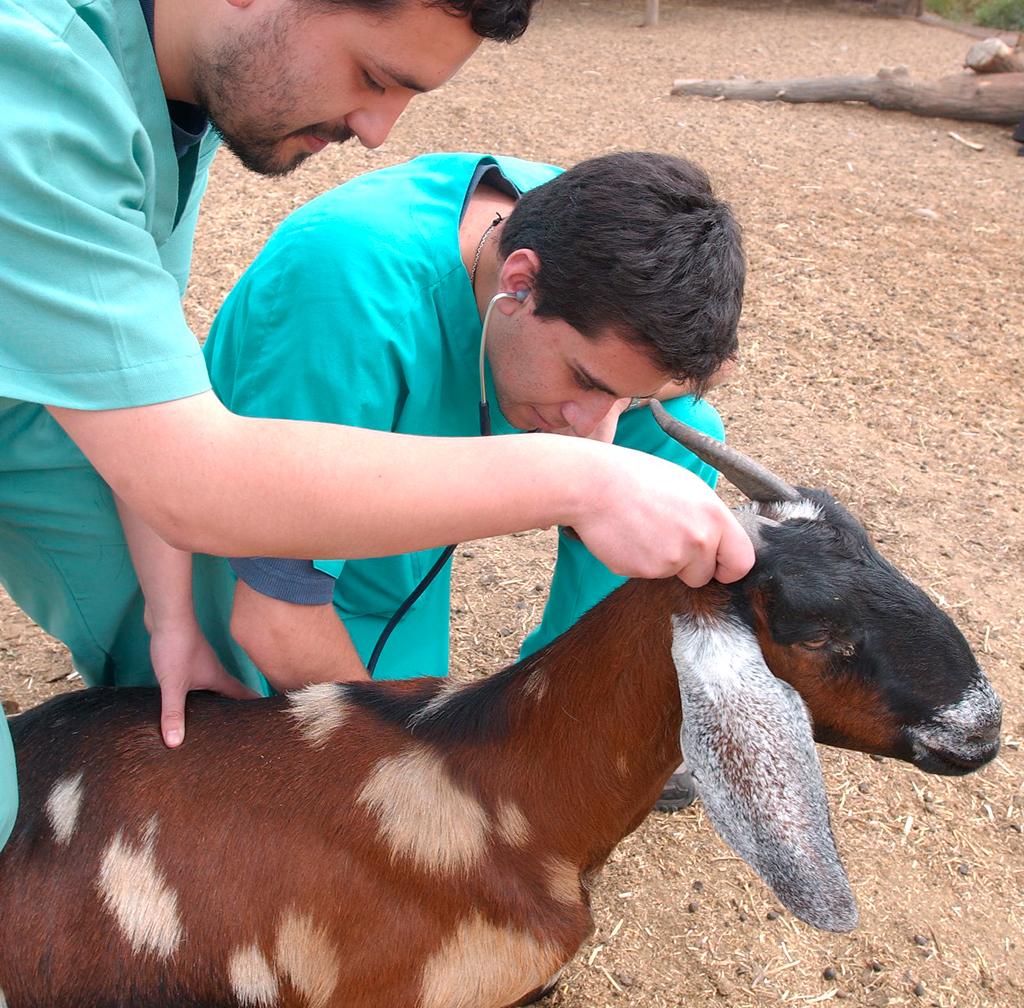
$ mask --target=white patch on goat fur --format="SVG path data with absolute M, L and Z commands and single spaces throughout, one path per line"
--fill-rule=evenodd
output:
M 572 905 L 580 903 L 582 890 L 579 871 L 569 860 L 553 855 L 546 858 L 543 865 L 546 877 L 547 890 L 553 899 L 563 904 Z
M 979 680 L 969 687 L 958 702 L 938 710 L 924 726 L 912 726 L 909 730 L 916 755 L 920 757 L 927 755 L 931 747 L 944 750 L 969 761 L 980 759 L 990 752 L 995 741 L 991 736 L 992 728 L 998 723 L 1001 716 L 1001 703 L 987 681 Z M 981 737 L 971 743 L 970 737 L 975 734 Z
M 310 685 L 287 694 L 290 706 L 290 713 L 304 739 L 316 748 L 322 747 L 336 730 L 342 726 L 348 711 L 348 707 L 343 698 L 343 688 L 335 683 L 320 683 Z
M 548 678 L 546 673 L 539 668 L 532 671 L 527 678 L 523 687 L 523 691 L 527 696 L 531 696 L 535 701 L 541 701 L 546 694 L 548 686 Z
M 0 1008 L 7 1008 L 7 1002 L 4 993 L 2 989 L 0 989 Z
M 684 669 L 696 674 L 709 691 L 709 702 L 713 703 L 724 693 L 731 693 L 742 681 L 742 673 L 747 666 L 764 664 L 756 639 L 747 628 L 727 621 L 700 621 L 688 622 L 678 617 L 673 617 L 672 657 L 677 670 Z
M 511 1004 L 533 990 L 542 987 L 562 964 L 565 958 L 553 944 L 539 941 L 528 932 L 492 925 L 477 913 L 461 923 L 454 934 L 426 963 L 422 975 L 422 986 L 417 1008 L 481 1008 L 486 1005 Z
M 291 913 L 283 918 L 275 941 L 275 963 L 278 970 L 304 998 L 308 1008 L 326 1008 L 331 1002 L 340 975 L 340 965 L 337 951 L 326 929 L 315 925 L 310 916 Z
M 440 686 L 433 696 L 417 711 L 409 718 L 407 726 L 410 731 L 414 731 L 419 724 L 432 718 L 439 714 L 451 697 L 461 691 L 466 684 L 448 677 Z
M 383 759 L 376 764 L 356 800 L 378 816 L 381 830 L 394 855 L 408 857 L 424 870 L 449 872 L 468 869 L 479 861 L 485 850 L 489 819 L 481 804 L 453 780 L 442 758 L 426 748 L 412 748 L 396 756 Z
M 228 964 L 228 975 L 234 995 L 245 1008 L 273 1008 L 278 1002 L 279 992 L 277 980 L 273 970 L 259 948 L 254 943 L 237 950 L 231 954 Z
M 120 831 L 103 854 L 97 884 L 107 910 L 115 916 L 122 932 L 136 953 L 152 951 L 163 959 L 175 952 L 183 937 L 183 931 L 178 912 L 176 894 L 168 886 L 156 863 L 154 851 L 156 832 L 156 817 L 147 824 L 141 846 L 135 846 L 126 840 Z
M 47 816 L 58 843 L 64 846 L 68 843 L 75 831 L 83 797 L 82 789 L 83 771 L 77 774 L 63 777 L 56 783 L 47 799 L 45 807 Z
M 499 803 L 495 827 L 496 833 L 504 842 L 513 847 L 523 846 L 531 839 L 531 831 L 530 824 L 521 810 L 513 801 L 503 801 Z
M 761 502 L 754 504 L 755 512 L 768 519 L 780 522 L 791 520 L 808 520 L 812 521 L 821 520 L 823 513 L 821 507 L 812 500 L 805 498 L 795 501 Z

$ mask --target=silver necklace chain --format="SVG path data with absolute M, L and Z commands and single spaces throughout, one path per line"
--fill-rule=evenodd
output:
M 477 246 L 470 273 L 471 282 L 471 286 L 475 291 L 475 279 L 484 246 L 487 239 L 492 230 L 504 219 L 499 211 L 493 220 L 484 231 Z

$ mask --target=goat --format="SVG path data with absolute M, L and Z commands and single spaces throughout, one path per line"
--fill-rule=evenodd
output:
M 593 929 L 588 895 L 613 847 L 643 821 L 684 750 L 713 824 L 794 913 L 818 927 L 846 931 L 857 922 L 852 894 L 836 851 L 813 740 L 907 760 L 929 773 L 962 774 L 982 766 L 997 753 L 1001 706 L 954 623 L 875 551 L 862 527 L 828 493 L 794 489 L 729 448 L 687 441 L 753 499 L 737 512 L 755 543 L 757 563 L 743 582 L 693 590 L 677 579 L 627 582 L 547 648 L 485 680 L 463 685 L 432 680 L 316 685 L 272 699 L 239 702 L 199 693 L 188 700 L 188 742 L 176 751 L 161 745 L 155 690 L 92 690 L 65 695 L 11 719 L 23 800 L 13 835 L 0 857 L 0 1004 L 13 1008 L 498 1008 L 539 999 Z

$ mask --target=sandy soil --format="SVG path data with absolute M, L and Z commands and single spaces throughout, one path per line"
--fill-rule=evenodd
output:
M 884 65 L 905 63 L 916 77 L 956 71 L 971 40 L 952 32 L 820 5 L 663 2 L 661 27 L 639 28 L 641 3 L 547 0 L 525 40 L 511 47 L 486 46 L 447 88 L 415 102 L 383 150 L 330 149 L 293 177 L 272 183 L 246 175 L 226 154 L 219 157 L 202 221 L 187 312 L 199 333 L 277 221 L 292 208 L 351 175 L 438 148 L 498 151 L 565 164 L 608 150 L 638 148 L 683 153 L 703 162 L 744 223 L 751 278 L 742 332 L 743 369 L 715 398 L 735 442 L 801 484 L 826 486 L 860 515 L 889 556 L 953 613 L 1006 703 L 1003 755 L 976 777 L 953 780 L 855 754 L 822 751 L 837 835 L 860 906 L 862 926 L 849 937 L 817 934 L 780 911 L 762 885 L 715 837 L 698 807 L 673 816 L 653 816 L 617 850 L 594 901 L 598 930 L 573 962 L 551 1003 L 563 1006 L 761 1006 L 847 1000 L 854 1004 L 1016 1008 L 1024 1003 L 1024 787 L 1022 781 L 1024 622 L 1018 593 L 1024 544 L 1021 479 L 1023 421 L 1021 276 L 1024 259 L 1023 163 L 1005 128 L 918 118 L 861 107 L 731 103 L 669 97 L 676 77 L 770 77 L 869 73 Z M 488 671 L 511 659 L 542 604 L 554 546 L 550 532 L 467 545 L 457 560 L 454 660 L 461 675 Z M 67 684 L 47 681 L 68 671 L 66 656 L 5 601 L 0 599 L 0 695 L 26 707 Z M 977 152 L 950 137 L 950 130 L 985 146 Z

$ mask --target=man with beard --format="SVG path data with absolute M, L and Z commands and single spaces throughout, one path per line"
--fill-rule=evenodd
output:
M 678 574 L 691 583 L 740 578 L 753 561 L 750 544 L 729 513 L 703 483 L 673 466 L 613 447 L 565 438 L 420 439 L 334 426 L 241 417 L 226 410 L 211 391 L 202 354 L 181 313 L 196 217 L 218 133 L 250 168 L 265 174 L 285 173 L 332 141 L 354 136 L 367 146 L 378 146 L 413 95 L 442 85 L 486 38 L 512 39 L 526 27 L 531 0 L 369 0 L 365 5 L 324 0 L 156 0 L 155 7 L 126 0 L 0 0 L 0 92 L 5 99 L 0 148 L 0 580 L 15 601 L 42 627 L 67 644 L 85 682 L 121 685 L 152 681 L 148 655 L 123 627 L 139 619 L 141 601 L 110 490 L 124 500 L 128 528 L 149 528 L 176 547 L 221 555 L 376 556 L 552 524 L 571 525 L 612 570 L 646 576 Z M 146 609 L 164 698 L 178 709 L 189 687 L 239 691 L 184 614 Z M 13 755 L 5 725 L 0 725 L 0 843 L 13 827 L 16 804 Z M 134 551 L 140 573 L 148 568 L 144 545 Z

